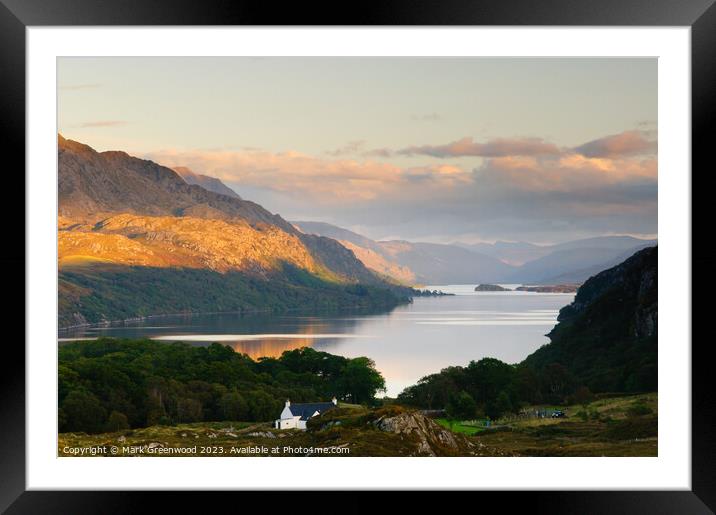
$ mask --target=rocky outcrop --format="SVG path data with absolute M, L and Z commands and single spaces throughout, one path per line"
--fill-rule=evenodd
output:
M 464 448 L 474 448 L 473 444 L 466 439 L 443 428 L 431 420 L 417 412 L 407 412 L 393 416 L 383 416 L 372 422 L 373 426 L 378 430 L 412 438 L 417 441 L 416 455 L 429 456 L 437 456 L 446 448 L 457 451 Z
M 656 334 L 657 324 L 656 325 L 658 292 L 657 272 L 658 258 L 658 247 L 650 247 L 636 253 L 628 259 L 614 267 L 603 271 L 592 277 L 580 287 L 573 302 L 561 310 L 558 319 L 560 321 L 567 321 L 589 311 L 590 308 L 601 302 L 606 295 L 615 292 L 632 307 L 630 332 L 637 337 L 647 337 Z
M 561 364 L 575 382 L 587 385 L 594 392 L 652 391 L 657 389 L 658 285 L 658 247 L 649 247 L 638 252 L 623 262 L 588 279 L 578 290 L 573 302 L 559 311 L 558 323 L 548 335 L 552 342 L 539 349 L 524 361 L 527 366 L 541 370 L 553 364 Z

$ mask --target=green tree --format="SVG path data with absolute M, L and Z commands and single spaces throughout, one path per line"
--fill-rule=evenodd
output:
M 127 429 L 130 427 L 128 421 L 127 416 L 123 413 L 116 411 L 112 411 L 108 419 L 106 426 L 106 431 L 110 432 L 114 432 Z
M 487 415 L 492 419 L 497 419 L 513 410 L 513 406 L 509 396 L 506 391 L 501 391 L 497 396 L 495 400 L 487 403 L 485 409 Z
M 554 362 L 548 365 L 545 369 L 542 375 L 548 395 L 553 400 L 562 400 L 570 388 L 573 383 L 573 378 L 567 369 L 562 364 Z
M 515 376 L 515 367 L 494 358 L 485 358 L 476 362 L 472 361 L 465 370 L 466 375 L 469 383 L 469 391 L 478 403 L 485 403 L 494 401 L 501 391 L 509 391 Z
M 177 405 L 177 417 L 180 422 L 198 422 L 202 420 L 203 416 L 202 403 L 196 399 L 190 398 L 183 398 L 178 400 Z
M 273 420 L 279 412 L 283 401 L 278 400 L 266 392 L 259 390 L 253 390 L 245 394 L 248 406 L 250 420 L 263 421 Z
M 233 391 L 223 395 L 219 402 L 222 417 L 226 420 L 237 421 L 247 420 L 249 413 L 249 406 L 245 398 L 238 391 Z
M 102 406 L 100 402 L 95 395 L 84 390 L 74 390 L 68 393 L 61 407 L 66 421 L 65 426 L 66 431 L 94 433 L 102 431 L 106 418 L 106 411 Z
M 457 394 L 451 396 L 446 408 L 447 415 L 452 419 L 462 420 L 466 420 L 474 418 L 477 408 L 477 406 L 473 398 L 466 391 L 462 391 Z
M 366 357 L 358 357 L 348 361 L 346 365 L 342 370 L 340 376 L 340 383 L 342 387 L 342 396 L 350 398 L 352 403 L 369 403 L 373 400 L 377 392 L 385 392 L 385 381 L 380 372 L 376 370 L 374 361 Z

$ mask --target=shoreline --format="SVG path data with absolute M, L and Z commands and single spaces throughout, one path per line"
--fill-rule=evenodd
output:
M 75 329 L 86 328 L 93 328 L 110 327 L 114 325 L 124 325 L 134 322 L 140 322 L 153 319 L 184 316 L 229 315 L 234 314 L 244 316 L 244 315 L 273 314 L 279 315 L 284 313 L 309 312 L 319 312 L 323 313 L 338 312 L 365 311 L 374 311 L 389 312 L 399 306 L 409 304 L 413 302 L 412 296 L 409 301 L 404 302 L 400 302 L 388 308 L 380 309 L 376 307 L 355 307 L 333 309 L 313 310 L 302 308 L 288 308 L 276 311 L 270 308 L 256 308 L 248 310 L 232 311 L 218 311 L 184 312 L 148 315 L 141 317 L 135 317 L 95 323 L 79 324 L 68 326 L 58 327 L 58 333 Z

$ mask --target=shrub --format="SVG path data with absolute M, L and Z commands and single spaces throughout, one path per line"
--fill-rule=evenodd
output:
M 627 440 L 641 438 L 656 437 L 658 432 L 658 424 L 656 415 L 649 415 L 645 416 L 612 421 L 603 435 L 605 439 L 614 440 Z
M 648 415 L 652 414 L 653 410 L 644 404 L 639 402 L 634 404 L 627 409 L 627 415 L 631 417 L 636 417 Z
M 96 396 L 89 392 L 82 390 L 73 390 L 68 394 L 63 403 L 62 408 L 65 418 L 65 427 L 61 429 L 67 431 L 98 432 L 102 430 L 106 419 L 106 411 L 102 406 Z
M 112 411 L 107 422 L 106 427 L 106 431 L 110 432 L 114 432 L 124 430 L 130 428 L 128 421 L 127 416 L 123 413 L 116 411 Z
M 464 420 L 473 418 L 475 416 L 477 408 L 475 401 L 467 392 L 461 391 L 460 393 L 451 396 L 446 409 L 448 416 L 453 419 Z

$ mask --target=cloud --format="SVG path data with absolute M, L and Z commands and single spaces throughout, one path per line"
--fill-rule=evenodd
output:
M 652 158 L 642 159 L 621 159 L 589 158 L 579 154 L 568 154 L 560 156 L 544 158 L 526 157 L 504 157 L 489 159 L 479 168 L 475 170 L 477 181 L 485 187 L 507 191 L 550 192 L 570 192 L 575 193 L 579 191 L 600 189 L 608 186 L 638 182 L 657 182 L 657 160 Z
M 429 187 L 413 190 L 413 195 L 382 203 L 374 202 L 367 206 L 344 206 L 340 220 L 373 228 L 375 236 L 398 234 L 407 239 L 419 239 L 439 234 L 448 239 L 459 239 L 466 235 L 476 235 L 485 239 L 508 239 L 532 241 L 562 241 L 567 239 L 614 232 L 651 234 L 657 232 L 657 163 L 655 159 L 594 159 L 572 154 L 567 156 L 543 157 L 506 157 L 487 159 L 452 190 L 434 191 Z
M 377 238 L 393 234 L 417 240 L 439 234 L 456 240 L 466 234 L 487 239 L 559 240 L 606 233 L 652 234 L 657 232 L 657 159 L 655 155 L 635 155 L 591 156 L 566 148 L 528 155 L 529 146 L 507 144 L 526 140 L 488 140 L 481 163 L 476 168 L 468 168 L 459 162 L 437 161 L 428 158 L 414 166 L 399 166 L 386 159 L 361 158 L 349 159 L 323 155 L 315 156 L 294 151 L 274 152 L 263 150 L 166 150 L 143 156 L 168 166 L 186 166 L 231 184 L 244 196 L 289 219 L 319 219 L 346 226 L 365 226 L 367 235 Z M 362 152 L 389 158 L 394 153 L 387 148 Z
M 351 141 L 342 147 L 330 151 L 326 151 L 326 154 L 336 157 L 346 155 L 354 155 L 360 152 L 365 146 L 366 141 L 362 140 L 357 140 L 355 141 Z
M 469 180 L 471 172 L 455 165 L 443 164 L 414 167 L 400 167 L 392 164 L 369 160 L 331 159 L 313 156 L 294 151 L 275 153 L 259 150 L 241 151 L 203 150 L 191 151 L 165 150 L 147 154 L 143 156 L 169 167 L 185 166 L 230 183 L 273 191 L 288 197 L 327 204 L 334 204 L 348 201 L 362 202 L 380 198 L 394 198 L 424 191 L 427 182 L 433 190 L 450 189 Z
M 439 158 L 468 156 L 489 157 L 550 155 L 559 154 L 560 150 L 557 146 L 540 138 L 529 138 L 515 139 L 501 138 L 490 140 L 484 143 L 475 142 L 472 137 L 467 137 L 444 145 L 433 145 L 413 146 L 401 149 L 398 153 L 404 155 L 425 155 Z
M 378 148 L 366 151 L 361 154 L 365 157 L 378 157 L 385 158 L 390 157 L 394 155 L 394 153 L 391 149 L 383 147 L 384 148 Z
M 593 140 L 575 148 L 575 151 L 585 156 L 600 158 L 600 157 L 613 158 L 624 156 L 628 156 L 650 154 L 655 154 L 657 150 L 657 142 L 654 140 L 648 140 L 644 131 L 626 131 L 621 133 Z
M 76 128 L 93 128 L 108 127 L 125 125 L 129 122 L 121 120 L 101 120 L 97 121 L 86 122 L 73 126 Z

